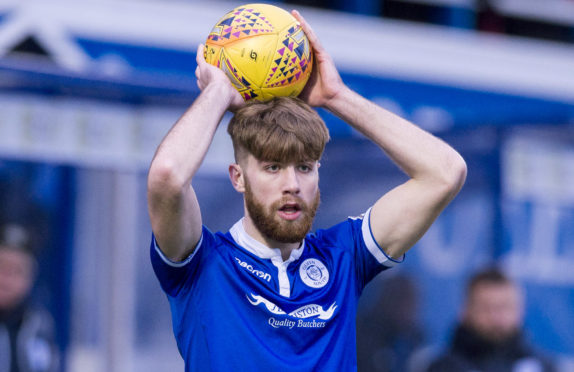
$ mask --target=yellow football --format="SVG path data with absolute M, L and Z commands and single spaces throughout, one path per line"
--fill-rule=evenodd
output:
M 303 89 L 310 75 L 312 68 L 312 52 L 308 39 L 295 18 L 288 12 L 276 6 L 265 4 L 248 4 L 233 9 L 218 21 L 207 38 L 204 55 L 207 62 L 223 70 L 246 101 L 252 99 L 266 101 L 276 96 L 298 96 Z

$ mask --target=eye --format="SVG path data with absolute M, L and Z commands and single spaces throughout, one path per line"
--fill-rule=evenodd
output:
M 266 171 L 274 173 L 280 170 L 280 166 L 277 164 L 269 164 L 264 167 L 264 168 Z
M 309 164 L 299 164 L 297 167 L 298 170 L 303 173 L 307 173 L 313 170 L 312 166 Z

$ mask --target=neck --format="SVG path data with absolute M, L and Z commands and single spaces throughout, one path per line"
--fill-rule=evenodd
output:
M 279 249 L 281 252 L 282 259 L 285 261 L 290 257 L 292 251 L 300 247 L 302 242 L 288 243 L 280 242 L 270 238 L 261 233 L 257 228 L 247 213 L 243 220 L 243 226 L 246 232 L 253 238 L 267 247 Z

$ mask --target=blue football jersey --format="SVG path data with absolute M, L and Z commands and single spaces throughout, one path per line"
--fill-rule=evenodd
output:
M 399 262 L 386 256 L 373 238 L 369 224 L 370 209 L 363 217 L 349 219 L 328 229 L 323 229 L 307 235 L 299 249 L 293 250 L 289 259 L 283 262 L 280 250 L 267 247 L 247 234 L 240 219 L 227 233 L 212 233 L 204 226 L 201 239 L 193 254 L 182 262 L 172 262 L 164 256 L 153 238 L 151 246 L 152 265 L 162 287 L 169 299 L 174 334 L 187 371 L 356 371 L 356 344 L 355 323 L 357 302 L 364 287 L 375 275 Z

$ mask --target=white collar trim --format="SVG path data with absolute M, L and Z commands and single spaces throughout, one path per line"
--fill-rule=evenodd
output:
M 243 225 L 244 218 L 242 218 L 234 224 L 230 230 L 231 235 L 237 244 L 251 253 L 263 259 L 271 259 L 276 262 L 277 258 L 281 260 L 281 250 L 278 248 L 271 248 L 258 241 L 247 233 Z M 305 244 L 305 240 L 303 240 L 300 247 L 292 251 L 290 256 L 286 263 L 292 262 L 300 258 L 303 252 Z

